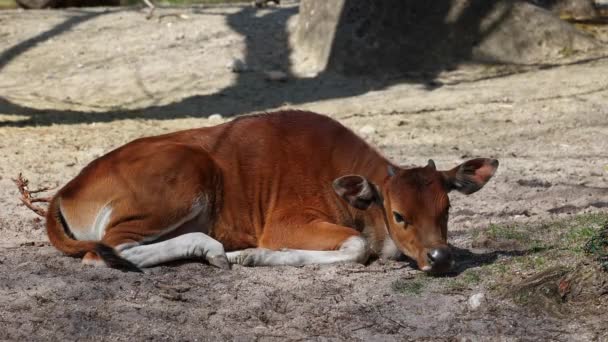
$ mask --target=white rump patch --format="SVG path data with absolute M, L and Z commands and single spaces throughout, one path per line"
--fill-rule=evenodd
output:
M 109 203 L 100 210 L 96 218 L 92 228 L 92 232 L 94 238 L 90 240 L 101 240 L 103 237 L 110 220 L 112 212 L 112 208 Z
M 109 225 L 112 213 L 112 208 L 109 203 L 101 208 L 92 224 L 89 228 L 75 227 L 69 222 L 67 217 L 64 214 L 64 219 L 66 220 L 69 229 L 76 239 L 81 241 L 86 240 L 90 240 L 97 241 L 102 239 L 105 233 L 107 226 Z

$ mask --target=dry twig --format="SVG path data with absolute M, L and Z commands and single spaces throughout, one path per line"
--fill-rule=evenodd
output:
M 154 4 L 149 0 L 143 0 L 144 4 L 149 8 L 149 11 L 147 15 L 146 14 L 146 19 L 148 19 L 148 20 L 152 18 L 154 14 L 154 12 L 156 8 Z
M 51 197 L 33 197 L 32 194 L 44 192 L 53 189 L 49 187 L 45 187 L 33 190 L 28 189 L 29 182 L 20 172 L 18 176 L 15 180 L 14 178 L 13 181 L 16 185 L 21 195 L 20 199 L 23 204 L 38 215 L 42 217 L 46 217 L 46 210 L 43 208 L 34 204 L 37 202 L 48 203 L 51 201 Z

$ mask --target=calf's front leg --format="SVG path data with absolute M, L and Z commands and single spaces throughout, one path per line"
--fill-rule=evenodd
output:
M 307 225 L 289 228 L 290 234 L 272 234 L 273 228 L 268 228 L 264 234 L 268 238 L 262 238 L 262 248 L 255 248 L 238 251 L 228 252 L 227 256 L 230 263 L 248 266 L 277 266 L 281 265 L 298 266 L 316 264 L 327 264 L 351 262 L 365 263 L 370 255 L 367 241 L 354 229 L 325 222 L 318 222 Z

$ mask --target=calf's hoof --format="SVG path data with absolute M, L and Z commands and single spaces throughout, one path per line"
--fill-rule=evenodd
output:
M 225 254 L 220 254 L 222 255 L 212 256 L 207 259 L 207 260 L 210 264 L 217 267 L 221 269 L 229 270 L 230 268 L 230 264 Z

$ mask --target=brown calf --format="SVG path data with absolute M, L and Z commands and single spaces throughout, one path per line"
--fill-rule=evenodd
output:
M 183 131 L 135 140 L 93 161 L 54 196 L 47 217 L 47 229 L 50 241 L 58 249 L 70 255 L 84 255 L 84 262 L 137 269 L 173 260 L 200 257 L 217 266 L 227 268 L 231 262 L 246 265 L 295 265 L 343 262 L 365 262 L 371 254 L 389 258 L 403 253 L 413 259 L 423 271 L 445 272 L 454 264 L 447 244 L 448 192 L 455 189 L 468 195 L 480 189 L 494 174 L 499 162 L 492 159 L 472 159 L 448 171 L 438 171 L 431 160 L 426 167 L 403 169 L 393 164 L 351 131 L 333 119 L 314 113 L 298 111 L 285 111 L 242 117 L 217 126 Z

